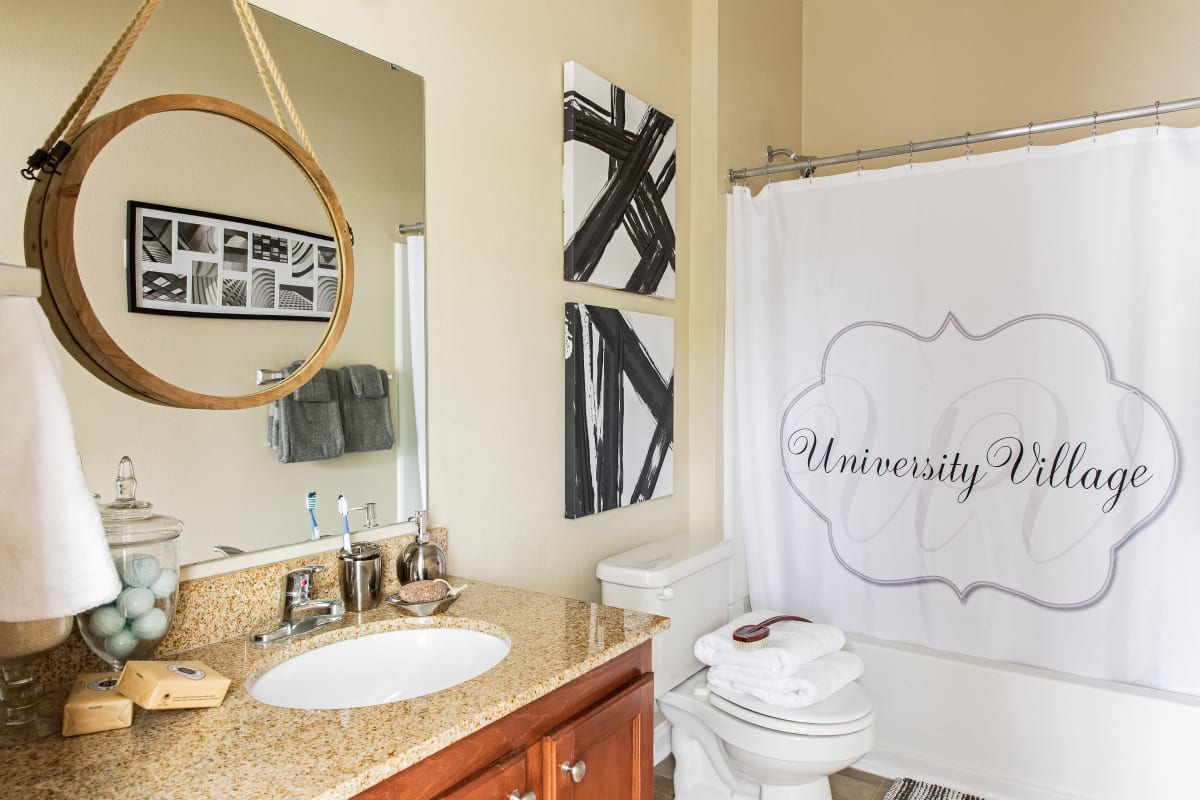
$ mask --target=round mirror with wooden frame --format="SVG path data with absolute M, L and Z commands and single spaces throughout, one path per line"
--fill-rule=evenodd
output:
M 353 258 L 350 229 L 332 186 L 312 156 L 278 125 L 242 106 L 213 96 L 178 94 L 144 99 L 102 116 L 89 123 L 71 143 L 71 150 L 52 173 L 43 172 L 35 183 L 28 202 L 25 223 L 25 244 L 27 265 L 43 270 L 45 290 L 40 301 L 61 344 L 93 375 L 123 393 L 153 403 L 183 408 L 208 409 L 241 409 L 264 405 L 302 387 L 325 364 L 344 330 L 349 315 L 353 286 Z M 87 294 L 76 254 L 75 219 L 82 187 L 89 170 L 102 150 L 127 128 L 152 115 L 179 111 L 202 112 L 234 121 L 266 137 L 298 168 L 312 187 L 330 223 L 338 256 L 338 290 L 328 325 L 314 351 L 286 379 L 253 392 L 237 395 L 220 395 L 201 392 L 174 383 L 146 368 L 128 353 L 106 329 Z

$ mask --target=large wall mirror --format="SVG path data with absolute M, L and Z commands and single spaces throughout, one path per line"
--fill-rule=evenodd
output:
M 112 389 L 64 356 L 63 375 L 85 472 L 92 490 L 109 500 L 118 459 L 128 454 L 136 464 L 140 496 L 185 521 L 181 560 L 194 563 L 218 557 L 218 548 L 255 551 L 310 539 L 306 494 L 318 492 L 317 520 L 323 535 L 340 532 L 335 499 L 343 493 L 354 507 L 374 502 L 381 524 L 406 518 L 425 505 L 423 241 L 398 234 L 398 225 L 424 222 L 424 86 L 419 76 L 260 10 L 259 24 L 354 234 L 355 288 L 349 321 L 327 368 L 371 363 L 388 374 L 395 448 L 308 462 L 282 464 L 267 441 L 268 407 L 234 411 L 181 410 L 140 402 Z M 251 391 L 258 369 L 276 370 L 311 353 L 327 325 L 319 320 L 130 312 L 126 240 L 131 202 L 232 219 L 223 232 L 176 228 L 154 247 L 195 251 L 194 267 L 162 270 L 214 283 L 209 309 L 221 314 L 224 295 L 255 292 L 253 243 L 226 248 L 225 234 L 244 220 L 322 237 L 331 234 L 319 201 L 299 170 L 261 136 L 225 119 L 192 112 L 170 112 L 130 127 L 97 157 L 80 194 L 74 234 L 81 278 L 102 322 L 140 362 L 174 382 L 219 394 Z M 22 221 L 29 185 L 17 173 L 26 156 L 39 144 L 138 7 L 138 1 L 48 0 L 9 8 L 0 35 L 0 97 L 6 110 L 0 148 L 10 167 L 0 174 L 0 260 L 16 261 L 22 251 Z M 97 115 L 148 96 L 173 93 L 208 94 L 273 116 L 228 0 L 163 2 L 97 109 Z M 288 252 L 291 300 L 317 305 L 320 252 Z M 134 290 L 146 290 L 146 263 Z M 54 38 L 42 35 L 53 19 Z

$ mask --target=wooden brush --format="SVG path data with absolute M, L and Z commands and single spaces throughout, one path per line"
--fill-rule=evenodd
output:
M 783 621 L 797 621 L 811 623 L 809 619 L 803 617 L 791 615 L 780 615 L 762 621 L 758 623 L 741 626 L 734 630 L 732 636 L 735 648 L 743 650 L 753 650 L 765 646 L 770 633 L 769 626 L 775 623 Z

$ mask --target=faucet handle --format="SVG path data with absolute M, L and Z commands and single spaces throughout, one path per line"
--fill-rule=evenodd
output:
M 287 572 L 284 577 L 284 594 L 300 599 L 310 599 L 312 587 L 315 575 L 325 571 L 326 567 L 319 565 L 308 565 Z

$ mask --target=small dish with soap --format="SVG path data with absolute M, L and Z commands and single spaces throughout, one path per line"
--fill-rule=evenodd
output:
M 410 582 L 401 587 L 400 591 L 387 597 L 387 602 L 404 614 L 410 616 L 425 617 L 439 614 L 447 610 L 468 586 L 452 587 L 445 579 L 439 579 Z

